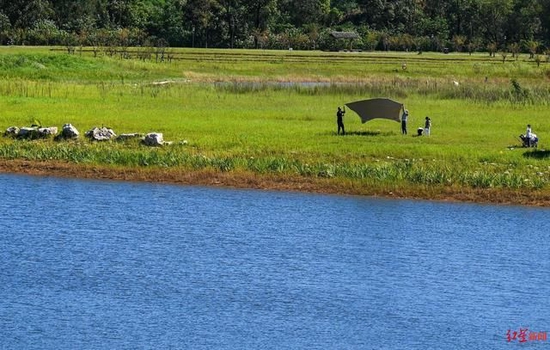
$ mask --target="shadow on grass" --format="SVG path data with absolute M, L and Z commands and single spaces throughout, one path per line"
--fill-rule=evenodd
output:
M 384 134 L 379 131 L 353 131 L 349 132 L 346 132 L 346 135 L 355 136 L 377 136 L 382 135 Z
M 523 156 L 527 158 L 538 159 L 545 159 L 550 158 L 550 151 L 544 150 L 533 149 L 523 153 Z
M 353 131 L 349 132 L 346 132 L 345 135 L 339 134 L 334 133 L 336 132 L 331 132 L 330 134 L 334 136 L 356 136 L 371 137 L 376 136 L 389 135 L 389 133 L 383 133 L 379 131 Z

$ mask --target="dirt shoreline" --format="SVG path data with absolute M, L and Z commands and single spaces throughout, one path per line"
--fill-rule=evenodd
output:
M 516 190 L 506 189 L 473 189 L 457 187 L 432 187 L 410 188 L 366 187 L 358 181 L 349 180 L 335 181 L 331 179 L 315 178 L 287 175 L 259 174 L 248 172 L 221 172 L 210 169 L 192 171 L 175 168 L 122 168 L 68 163 L 57 161 L 46 161 L 8 160 L 0 159 L 0 173 L 23 174 L 28 175 L 107 180 L 144 182 L 186 185 L 209 186 L 314 193 L 401 198 L 442 201 L 467 202 L 550 207 L 550 193 L 539 191 Z

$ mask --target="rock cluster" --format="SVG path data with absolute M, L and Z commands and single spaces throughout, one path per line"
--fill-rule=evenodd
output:
M 172 143 L 173 142 L 168 142 L 163 140 L 163 134 L 161 133 L 147 133 L 142 141 L 143 144 L 149 146 L 159 146 L 168 145 Z
M 56 135 L 58 131 L 58 127 L 41 127 L 37 126 L 25 127 L 19 128 L 15 126 L 7 128 L 4 134 L 6 136 L 24 139 L 38 139 L 47 138 Z
M 72 124 L 68 123 L 63 125 L 62 129 L 60 134 L 55 137 L 56 140 L 77 139 L 78 138 L 80 134 L 78 130 Z
M 95 141 L 106 141 L 114 139 L 117 135 L 116 134 L 112 129 L 105 127 L 100 128 L 96 127 L 93 128 L 85 133 L 85 136 Z
M 68 123 L 63 125 L 60 134 L 57 127 L 42 127 L 34 125 L 30 127 L 18 127 L 14 126 L 7 128 L 4 134 L 6 136 L 24 139 L 40 139 L 54 136 L 54 140 L 62 140 L 77 139 L 81 133 L 71 124 Z M 92 141 L 111 141 L 109 140 L 125 141 L 130 139 L 141 138 L 141 143 L 148 146 L 162 146 L 172 144 L 172 142 L 164 141 L 163 134 L 154 132 L 144 135 L 137 133 L 129 133 L 117 135 L 111 128 L 103 127 L 95 127 L 83 134 Z

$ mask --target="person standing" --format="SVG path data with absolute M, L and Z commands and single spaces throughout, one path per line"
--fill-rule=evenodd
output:
M 531 126 L 529 123 L 527 126 L 525 137 L 527 141 L 527 146 L 530 147 L 531 147 L 532 131 Z
M 407 109 L 405 109 L 401 117 L 401 130 L 403 135 L 407 135 L 407 127 L 408 115 L 409 113 Z
M 345 135 L 345 131 L 344 126 L 343 119 L 345 112 L 345 108 L 343 111 L 339 106 L 336 114 L 337 118 L 337 123 L 338 129 L 337 134 L 340 134 L 340 129 L 342 130 L 342 134 Z
M 430 117 L 426 116 L 425 121 L 424 133 L 426 136 L 430 136 L 431 126 L 431 121 Z

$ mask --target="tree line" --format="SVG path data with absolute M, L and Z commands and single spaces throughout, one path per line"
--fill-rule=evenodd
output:
M 354 49 L 367 50 L 468 51 L 488 51 L 492 54 L 500 50 L 513 53 L 528 52 L 532 55 L 547 53 L 550 46 L 550 0 L 299 0 L 33 0 L 0 0 L 0 45 L 12 45 L 123 46 L 129 47 L 152 46 L 231 48 L 245 48 L 325 50 Z M 354 39 L 336 39 L 331 35 L 334 31 L 357 33 Z

